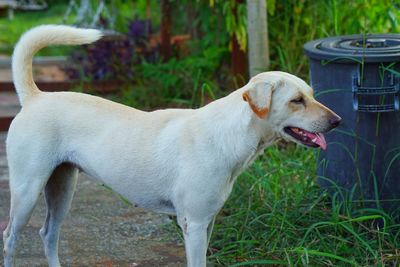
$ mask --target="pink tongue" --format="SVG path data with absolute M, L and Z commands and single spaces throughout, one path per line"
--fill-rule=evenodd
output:
M 326 142 L 324 135 L 322 133 L 318 133 L 316 134 L 317 140 L 314 142 L 317 144 L 324 150 L 326 150 L 327 145 Z
M 321 133 L 314 133 L 306 132 L 307 136 L 312 140 L 317 139 L 313 142 L 320 146 L 323 150 L 326 150 L 327 145 L 323 134 Z

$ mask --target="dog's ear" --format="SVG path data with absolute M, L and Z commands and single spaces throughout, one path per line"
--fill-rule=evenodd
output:
M 261 81 L 253 84 L 249 89 L 245 91 L 242 95 L 244 101 L 248 102 L 249 106 L 258 117 L 262 119 L 267 117 L 269 112 L 271 103 L 272 93 L 275 89 L 278 83 L 262 82 Z

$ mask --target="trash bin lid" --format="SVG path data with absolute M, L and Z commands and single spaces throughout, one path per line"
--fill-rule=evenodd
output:
M 364 35 L 358 34 L 360 35 L 353 35 L 339 36 L 315 40 L 308 42 L 304 45 L 304 51 L 309 58 L 320 60 L 337 60 L 338 63 L 343 62 L 355 61 L 374 62 L 389 62 L 400 61 L 400 34 L 370 34 Z

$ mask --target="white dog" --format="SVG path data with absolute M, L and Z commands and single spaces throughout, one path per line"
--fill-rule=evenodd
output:
M 206 252 L 213 226 L 214 219 L 228 197 L 238 175 L 268 146 L 281 137 L 307 146 L 326 148 L 326 143 L 322 133 L 339 125 L 340 117 L 314 99 L 312 89 L 301 79 L 284 72 L 266 72 L 253 77 L 248 84 L 227 96 L 198 109 L 170 109 L 145 112 L 97 97 L 79 93 L 67 92 L 48 93 L 40 91 L 34 83 L 32 75 L 32 56 L 42 47 L 53 44 L 65 44 L 76 45 L 94 42 L 102 36 L 100 31 L 89 29 L 82 29 L 66 26 L 45 25 L 33 29 L 24 34 L 15 48 L 12 64 L 14 83 L 23 109 L 13 121 L 7 137 L 7 154 L 10 173 L 11 206 L 10 221 L 4 233 L 4 261 L 6 267 L 12 266 L 18 237 L 29 219 L 40 194 L 44 188 L 47 207 L 47 218 L 40 232 L 49 266 L 60 266 L 58 255 L 58 243 L 60 226 L 70 207 L 79 170 L 104 183 L 133 203 L 152 210 L 176 215 L 184 234 L 188 266 L 201 267 L 206 266 Z

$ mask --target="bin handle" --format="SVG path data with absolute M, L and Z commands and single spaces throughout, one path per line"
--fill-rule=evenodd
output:
M 360 79 L 358 75 L 353 75 L 352 80 L 353 107 L 353 110 L 363 112 L 388 112 L 399 111 L 400 107 L 400 103 L 399 98 L 400 87 L 399 78 L 391 74 L 391 79 L 393 84 L 389 86 L 379 87 L 366 87 L 360 86 Z M 362 95 L 366 96 L 369 95 L 386 95 L 388 94 L 394 94 L 394 99 L 393 104 L 381 104 L 375 105 L 359 104 L 359 96 Z

